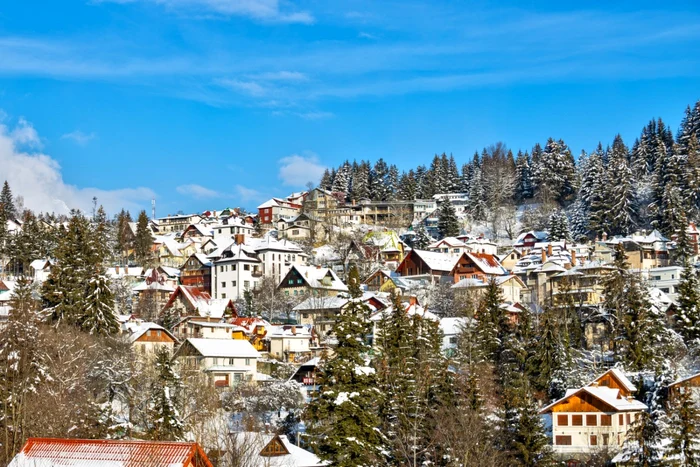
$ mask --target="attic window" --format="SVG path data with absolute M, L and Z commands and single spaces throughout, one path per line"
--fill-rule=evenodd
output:
M 260 453 L 260 456 L 265 457 L 273 457 L 287 455 L 289 454 L 289 452 L 282 442 L 279 436 L 275 436 L 263 449 Z

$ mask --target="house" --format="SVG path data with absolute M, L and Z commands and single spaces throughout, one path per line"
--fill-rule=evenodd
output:
M 182 284 L 186 286 L 196 287 L 199 291 L 210 293 L 211 289 L 212 262 L 204 253 L 197 253 L 192 255 L 188 258 L 180 269 L 180 278 Z
M 251 238 L 245 244 L 254 250 L 261 263 L 262 271 L 264 277 L 270 277 L 277 285 L 289 271 L 292 265 L 306 266 L 308 257 L 298 245 L 285 239 L 278 240 L 268 235 L 261 239 Z
M 171 355 L 177 341 L 176 337 L 169 331 L 156 323 L 138 321 L 130 321 L 122 324 L 122 332 L 126 334 L 129 342 L 137 355 L 144 357 L 153 356 L 162 348 L 166 348 Z
M 464 279 L 477 279 L 488 282 L 489 278 L 507 275 L 508 271 L 501 265 L 496 256 L 485 253 L 462 253 L 454 265 L 449 274 L 453 279 L 453 282 L 456 283 Z
M 231 433 L 233 449 L 238 450 L 238 455 L 245 457 L 246 465 L 270 467 L 321 467 L 330 464 L 325 461 L 321 461 L 316 455 L 297 446 L 284 435 L 280 435 L 255 432 L 236 432 Z
M 413 249 L 409 251 L 406 256 L 395 271 L 402 276 L 426 275 L 433 276 L 433 280 L 439 281 L 443 278 L 452 282 L 452 272 L 455 266 L 460 259 L 460 255 L 447 254 L 430 251 Z
M 321 295 L 309 297 L 294 307 L 293 310 L 297 314 L 299 324 L 312 326 L 321 341 L 329 334 L 332 328 L 335 323 L 335 319 L 351 301 L 347 294 L 343 294 L 336 296 Z M 364 293 L 360 300 L 369 307 L 372 312 L 387 308 L 388 304 L 372 293 Z
M 315 357 L 301 364 L 296 370 L 294 374 L 290 377 L 289 381 L 294 381 L 300 384 L 302 393 L 304 395 L 306 402 L 310 402 L 311 397 L 319 388 L 316 378 L 316 374 L 320 361 L 320 357 Z
M 33 281 L 39 283 L 43 283 L 47 279 L 48 279 L 53 261 L 49 259 L 38 259 L 30 262 L 30 270 L 33 276 Z
M 176 289 L 170 285 L 166 284 L 166 276 L 158 273 L 158 269 L 152 269 L 144 281 L 132 288 L 136 296 L 135 310 L 140 310 L 145 312 L 157 314 L 167 303 L 171 295 Z
M 522 253 L 516 249 L 512 249 L 505 253 L 497 256 L 499 260 L 502 265 L 507 271 L 512 272 L 515 265 L 519 262 L 522 257 Z
M 188 240 L 202 239 L 213 238 L 213 232 L 211 228 L 203 223 L 198 223 L 194 224 L 191 224 L 185 228 L 180 237 L 180 241 L 184 242 Z
M 347 287 L 331 269 L 318 267 L 293 265 L 277 287 L 287 295 L 316 296 L 335 296 L 340 293 L 349 291 Z
M 267 334 L 266 338 L 269 342 L 269 355 L 280 360 L 292 363 L 308 360 L 311 355 L 312 331 L 312 327 L 308 325 L 286 325 L 282 326 L 271 326 L 270 330 Z
M 548 240 L 549 236 L 548 232 L 544 231 L 527 231 L 529 232 L 524 232 L 519 235 L 513 244 L 513 248 L 519 251 L 524 251 L 529 250 L 534 247 L 535 244 L 539 242 L 544 242 Z
M 651 287 L 657 288 L 669 295 L 672 299 L 676 298 L 683 268 L 682 266 L 668 266 L 653 268 L 647 270 L 639 271 L 642 278 L 646 280 L 647 284 Z
M 237 326 L 243 330 L 245 337 L 253 346 L 257 351 L 267 351 L 269 342 L 265 338 L 268 331 L 271 327 L 270 323 L 259 317 L 240 317 L 235 313 L 228 321 L 229 323 Z M 238 338 L 242 337 L 233 333 L 233 338 Z
M 582 388 L 567 390 L 565 396 L 543 408 L 540 414 L 551 414 L 552 424 L 553 449 L 555 453 L 565 454 L 590 453 L 602 448 L 617 449 L 622 446 L 627 436 L 628 431 L 640 412 L 647 409 L 646 405 L 632 397 L 637 388 L 617 369 L 611 369 Z
M 214 467 L 198 443 L 124 440 L 95 440 L 75 439 L 29 438 L 20 451 L 9 464 L 10 467 L 88 466 L 121 467 L 143 466 L 154 467 Z
M 442 350 L 447 357 L 453 357 L 458 345 L 458 337 L 459 335 L 467 324 L 469 318 L 459 317 L 446 317 L 440 319 L 440 329 L 443 335 L 443 339 Z
M 219 224 L 215 224 L 211 226 L 215 240 L 222 238 L 228 238 L 236 236 L 243 236 L 242 238 L 252 236 L 255 232 L 255 228 L 253 224 L 249 224 L 244 218 L 236 216 L 233 216 L 226 218 Z M 238 243 L 243 243 L 242 241 Z
M 181 285 L 170 295 L 168 302 L 164 305 L 163 310 L 173 309 L 180 317 L 193 316 L 204 317 L 216 319 L 220 319 L 224 317 L 227 310 L 234 310 L 235 308 L 233 301 L 227 298 L 219 299 L 212 298 L 208 292 L 203 292 L 198 287 Z
M 289 219 L 279 219 L 276 225 L 278 233 L 278 237 L 295 241 L 313 240 L 325 238 L 326 233 L 322 222 L 318 219 L 308 213 L 302 213 L 297 216 Z
M 235 243 L 223 250 L 219 259 L 214 260 L 212 275 L 212 294 L 215 298 L 236 300 L 243 297 L 245 292 L 254 290 L 263 275 L 262 264 L 255 251 L 243 244 Z
M 512 275 L 507 275 L 503 276 L 494 276 L 493 278 L 501 291 L 504 302 L 513 304 L 522 302 L 523 292 L 527 290 L 527 286 L 518 276 Z M 452 288 L 457 296 L 464 295 L 474 292 L 479 295 L 484 293 L 488 286 L 488 282 L 481 279 L 464 278 L 452 286 Z
M 669 251 L 668 246 L 669 240 L 662 235 L 659 231 L 654 230 L 650 233 L 638 233 L 625 237 L 615 237 L 610 240 L 603 239 L 612 250 L 616 244 L 622 243 L 625 253 L 626 260 L 631 269 L 649 269 L 659 267 L 668 266 L 670 263 Z
M 9 318 L 10 308 L 10 301 L 13 294 L 14 289 L 16 286 L 16 282 L 5 279 L 6 280 L 0 280 L 0 323 L 6 322 Z
M 262 204 L 257 207 L 259 220 L 262 225 L 270 225 L 274 224 L 281 219 L 290 219 L 297 216 L 301 213 L 302 205 L 290 202 L 290 201 L 279 198 L 271 198 L 271 199 Z
M 197 214 L 190 214 L 186 215 L 182 214 L 170 216 L 156 219 L 159 233 L 175 233 L 184 231 L 188 226 L 202 222 L 203 218 Z
M 176 351 L 174 356 L 181 364 L 184 370 L 205 372 L 208 376 L 211 383 L 218 388 L 231 387 L 245 381 L 253 381 L 257 379 L 257 361 L 261 354 L 246 340 L 232 339 L 221 339 L 187 338 Z
M 209 318 L 187 317 L 182 320 L 173 327 L 173 331 L 177 337 L 181 339 L 194 338 L 217 339 L 230 339 L 234 338 L 247 339 L 244 329 L 238 326 Z
M 552 298 L 552 304 L 556 306 L 570 306 L 594 308 L 599 306 L 604 300 L 604 286 L 605 276 L 616 269 L 611 266 L 590 262 L 549 276 L 549 298 L 546 294 L 541 296 L 542 299 Z
M 670 384 L 668 388 L 668 392 L 669 400 L 672 401 L 676 399 L 681 393 L 685 393 L 686 391 L 690 391 L 696 403 L 700 400 L 700 373 L 696 373 L 689 376 L 681 378 Z
M 461 255 L 463 253 L 472 251 L 470 247 L 464 242 L 455 237 L 446 237 L 433 243 L 426 247 L 427 250 L 441 253 L 457 255 Z
M 406 280 L 393 271 L 382 269 L 378 269 L 367 277 L 363 282 L 369 292 L 386 292 L 400 295 L 411 287 L 409 285 Z
M 176 268 L 180 268 L 187 257 L 187 253 L 191 254 L 195 251 L 186 252 L 184 251 L 189 244 L 179 242 L 173 238 L 159 238 L 159 244 L 157 248 L 156 253 L 160 265 Z
M 124 280 L 133 286 L 140 282 L 144 279 L 144 269 L 141 267 L 119 266 L 115 266 L 106 269 L 106 275 L 112 280 Z

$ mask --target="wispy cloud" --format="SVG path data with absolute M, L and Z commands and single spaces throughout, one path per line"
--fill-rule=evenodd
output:
M 259 83 L 254 81 L 246 81 L 234 79 L 217 79 L 216 83 L 226 88 L 254 97 L 263 97 L 268 94 L 268 90 Z
M 212 190 L 197 184 L 184 184 L 176 187 L 176 191 L 181 194 L 194 197 L 195 199 L 199 199 L 220 198 L 225 196 L 214 190 Z
M 79 130 L 75 130 L 75 131 L 61 135 L 61 139 L 73 140 L 72 141 L 81 146 L 86 146 L 91 140 L 95 139 L 97 135 L 93 132 L 87 134 Z
M 116 3 L 120 4 L 139 3 L 148 3 L 160 5 L 170 10 L 198 13 L 212 13 L 224 16 L 238 16 L 247 17 L 261 22 L 278 23 L 291 23 L 312 24 L 315 20 L 312 14 L 306 11 L 282 10 L 279 0 L 94 0 L 93 3 Z
M 35 150 L 41 146 L 41 138 L 31 123 L 21 117 L 14 128 L 0 123 L 0 170 L 12 188 L 14 193 L 23 197 L 25 206 L 39 212 L 53 212 L 67 214 L 73 207 L 87 211 L 92 208 L 92 197 L 97 197 L 99 203 L 103 205 L 108 213 L 115 213 L 122 209 L 138 209 L 156 195 L 151 189 L 143 187 L 106 190 L 89 187 L 78 187 L 68 184 L 63 180 L 61 167 L 57 161 L 50 156 Z
M 279 178 L 285 186 L 302 187 L 309 183 L 316 184 L 321 179 L 326 167 L 319 162 L 318 156 L 312 153 L 302 155 L 294 154 L 279 160 L 280 165 L 279 174 Z
M 235 185 L 235 192 L 238 197 L 242 202 L 259 201 L 265 197 L 260 191 L 240 185 Z
M 295 82 L 308 81 L 308 76 L 303 73 L 295 71 L 277 71 L 275 72 L 266 72 L 249 76 L 253 79 L 268 81 L 290 81 Z
M 366 32 L 363 31 L 358 33 L 358 37 L 360 38 L 374 40 L 378 39 L 378 35 L 377 37 L 376 35 Z

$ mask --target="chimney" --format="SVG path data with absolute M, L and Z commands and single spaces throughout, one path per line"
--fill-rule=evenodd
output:
M 409 304 L 410 306 L 417 305 L 417 298 L 415 296 L 411 296 L 409 300 Z
M 608 237 L 607 233 L 605 232 L 603 232 L 602 235 L 602 241 L 606 241 Z
M 292 335 L 296 335 L 297 331 L 296 326 L 293 326 L 291 327 Z
M 541 250 L 541 259 L 543 265 L 546 262 L 547 258 L 546 250 L 543 247 Z
M 128 266 L 125 266 L 124 269 L 124 274 L 127 275 L 128 275 Z
M 574 250 L 572 250 L 571 253 L 571 264 L 572 266 L 576 266 L 577 259 L 576 255 L 576 251 Z
M 115 268 L 116 273 L 118 276 L 120 269 L 121 268 L 117 265 Z
M 241 245 L 245 243 L 245 234 L 235 234 L 234 236 L 234 240 L 236 244 Z
M 550 242 L 547 247 L 547 256 L 551 257 L 553 253 L 552 246 L 552 245 Z

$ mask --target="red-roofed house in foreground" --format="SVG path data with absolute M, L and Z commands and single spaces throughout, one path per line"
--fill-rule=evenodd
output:
M 198 443 L 113 440 L 58 439 L 46 438 L 29 438 L 20 453 L 16 455 L 8 466 L 12 467 L 89 466 L 96 467 L 214 467 Z

